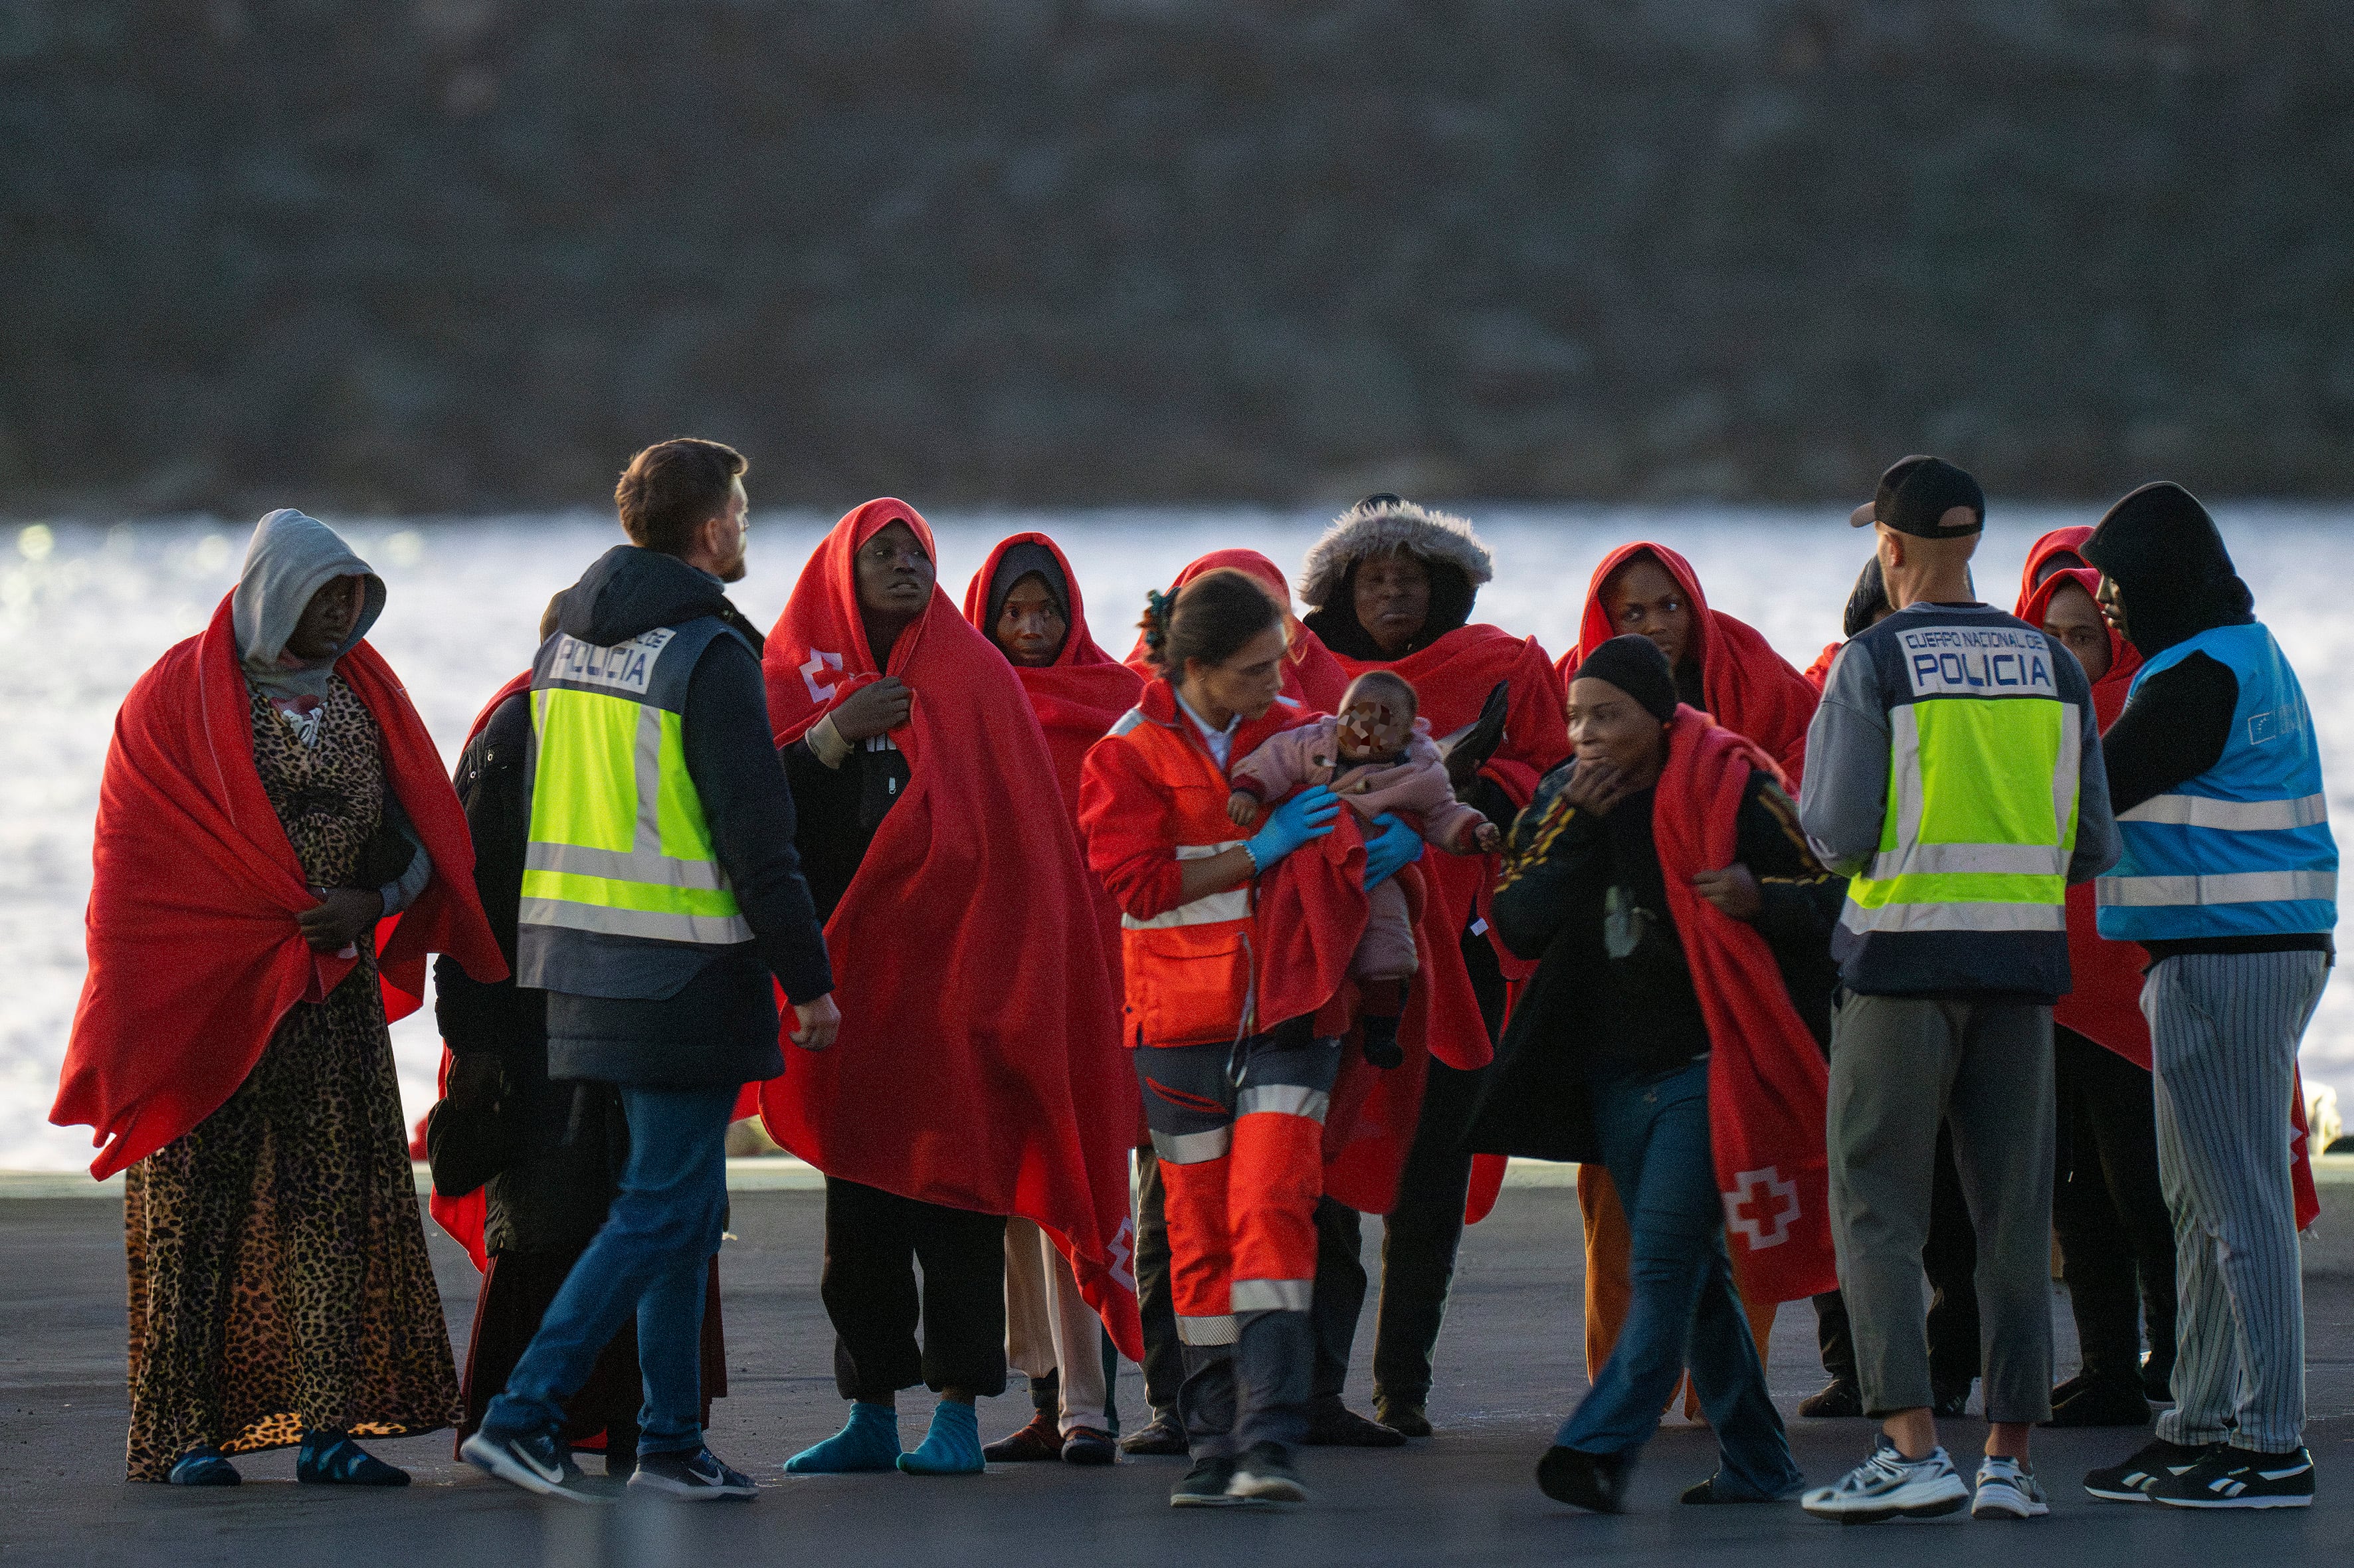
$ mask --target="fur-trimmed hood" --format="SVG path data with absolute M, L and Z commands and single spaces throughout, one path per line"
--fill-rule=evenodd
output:
M 1388 495 L 1364 500 L 1335 520 L 1306 556 L 1299 584 L 1299 597 L 1309 609 L 1305 622 L 1336 651 L 1359 659 L 1375 656 L 1369 640 L 1355 621 L 1352 578 L 1358 564 L 1368 557 L 1402 553 L 1417 557 L 1432 574 L 1431 615 L 1418 647 L 1468 622 L 1477 590 L 1493 578 L 1492 555 L 1468 520 Z

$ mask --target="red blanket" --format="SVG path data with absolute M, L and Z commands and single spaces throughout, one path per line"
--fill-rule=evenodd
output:
M 1693 874 L 1735 862 L 1738 807 L 1754 770 L 1782 779 L 1775 761 L 1755 744 L 1687 706 L 1680 706 L 1670 734 L 1668 758 L 1654 797 L 1653 833 L 1669 901 L 1710 1036 L 1709 1091 L 1713 1157 L 1743 1292 L 1779 1303 L 1834 1289 L 1838 1285 L 1829 1219 L 1826 1139 L 1827 1065 L 1813 1036 L 1791 1002 L 1770 948 L 1756 928 L 1713 907 L 1691 886 Z
M 218 1108 L 246 1078 L 286 1013 L 298 1001 L 323 999 L 355 962 L 311 949 L 293 917 L 317 904 L 254 766 L 250 706 L 225 596 L 206 631 L 172 648 L 134 685 L 119 714 L 101 782 L 88 920 L 89 963 L 51 1121 L 92 1126 L 101 1151 L 90 1169 L 101 1180 L 178 1139 Z M 474 895 L 468 830 L 435 747 L 395 674 L 365 641 L 341 658 L 337 669 L 379 725 L 388 783 L 432 859 L 433 876 L 411 909 L 377 928 L 387 1015 L 398 1019 L 419 1004 L 429 952 L 451 952 L 471 974 L 495 980 L 507 972 Z
M 1242 571 L 1261 582 L 1283 610 L 1289 648 L 1284 672 L 1283 694 L 1311 713 L 1337 713 L 1348 678 L 1331 652 L 1292 612 L 1289 587 L 1280 568 L 1260 552 L 1245 549 L 1221 549 L 1196 559 L 1180 572 L 1168 591 L 1172 595 L 1203 573 L 1225 567 Z M 1140 634 L 1125 663 L 1147 678 L 1159 673 L 1149 665 Z
M 837 1044 L 823 1054 L 790 1050 L 790 1070 L 759 1088 L 762 1118 L 778 1142 L 827 1173 L 949 1207 L 1030 1217 L 1052 1234 L 1124 1354 L 1142 1359 L 1133 1277 L 1129 1174 L 1134 1075 L 1118 1038 L 1120 1001 L 1109 988 L 1092 895 L 1050 750 L 1013 668 L 937 588 L 924 615 L 897 637 L 887 669 L 915 691 L 910 724 L 892 735 L 911 767 L 910 784 L 885 818 L 827 930 L 843 1022 Z M 880 676 L 856 606 L 854 550 L 894 520 L 907 523 L 937 561 L 929 526 L 904 502 L 883 498 L 848 513 L 811 556 L 769 641 L 765 660 L 770 716 L 781 747 L 797 738 L 850 693 Z
M 1779 655 L 1757 630 L 1734 617 L 1710 608 L 1693 568 L 1680 554 L 1663 545 L 1640 541 L 1612 551 L 1597 567 L 1590 581 L 1577 649 L 1562 661 L 1561 674 L 1565 686 L 1577 663 L 1617 632 L 1600 598 L 1610 577 L 1637 555 L 1648 553 L 1675 579 L 1686 595 L 1694 625 L 1689 653 L 1698 659 L 1703 697 L 1709 713 L 1722 726 L 1749 738 L 1775 758 L 1795 792 L 1802 775 L 1806 733 L 1820 697 L 1818 687 Z

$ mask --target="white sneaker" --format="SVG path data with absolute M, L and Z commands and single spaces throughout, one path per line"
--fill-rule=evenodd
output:
M 1976 1497 L 1971 1511 L 1974 1520 L 1999 1519 L 2022 1520 L 2048 1515 L 2050 1507 L 2030 1467 L 2009 1457 L 1986 1456 L 1977 1474 Z
M 1849 1523 L 1875 1522 L 1893 1518 L 1930 1518 L 1956 1512 L 1969 1499 L 1969 1491 L 1941 1446 L 1922 1460 L 1905 1460 L 1887 1435 L 1881 1435 L 1872 1456 L 1834 1485 L 1807 1492 L 1801 1499 L 1802 1509 L 1817 1517 Z

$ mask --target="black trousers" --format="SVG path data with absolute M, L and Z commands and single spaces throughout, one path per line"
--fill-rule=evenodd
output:
M 1397 1202 L 1384 1223 L 1373 1368 L 1376 1398 L 1426 1402 L 1431 1386 L 1433 1362 L 1461 1238 L 1473 1157 L 1465 1145 L 1490 1069 L 1461 1071 L 1430 1061 L 1415 1136 L 1402 1172 Z M 1315 1394 L 1338 1396 L 1342 1391 L 1369 1279 L 1363 1262 L 1361 1215 L 1327 1198 L 1317 1210 L 1320 1253 L 1312 1319 L 1316 1326 Z M 1462 938 L 1464 959 L 1491 1044 L 1500 1035 L 1506 997 L 1504 978 L 1485 934 Z
M 1003 1252 L 1004 1218 L 930 1204 L 830 1176 L 826 1181 L 826 1248 L 821 1295 L 837 1335 L 834 1360 L 838 1390 L 843 1398 L 888 1404 L 898 1390 L 922 1383 L 936 1393 L 952 1387 L 983 1395 L 1000 1394 L 1006 1387 Z
M 2160 1185 L 2152 1074 L 2078 1033 L 2055 1024 L 2054 1051 L 2057 1121 L 2053 1220 L 2086 1373 L 2137 1381 L 2145 1326 L 2154 1371 L 2169 1373 L 2175 1359 L 2176 1264 L 2173 1224 Z
M 1175 1411 L 1186 1373 L 1182 1351 L 1177 1331 L 1172 1287 L 1170 1249 L 1158 1158 L 1148 1149 L 1136 1156 L 1136 1253 L 1133 1260 L 1145 1350 L 1143 1369 L 1147 1404 L 1155 1414 Z
M 1929 1233 L 1922 1260 L 1932 1291 L 1926 1323 L 1933 1388 L 1939 1392 L 1964 1391 L 1978 1377 L 1981 1364 L 1980 1324 L 1975 1277 L 1977 1256 L 1976 1236 L 1956 1164 L 1951 1134 L 1941 1126 L 1937 1139 Z M 1836 1380 L 1854 1383 L 1857 1372 L 1851 1330 L 1843 1298 L 1836 1291 L 1812 1298 L 1818 1319 L 1819 1345 L 1825 1372 Z

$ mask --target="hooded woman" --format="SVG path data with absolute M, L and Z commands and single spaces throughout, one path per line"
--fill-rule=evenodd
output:
M 1102 650 L 1092 638 L 1079 586 L 1064 552 L 1047 535 L 1033 532 L 1014 535 L 998 544 L 967 588 L 962 611 L 1011 662 L 1040 724 L 1066 808 L 1076 825 L 1081 767 L 1088 751 L 1136 702 L 1143 679 Z M 1008 1223 L 1005 1250 L 1010 1362 L 1030 1378 L 1034 1416 L 1028 1425 L 982 1450 L 990 1462 L 1054 1459 L 1085 1465 L 1110 1464 L 1114 1456 L 1103 1332 L 1079 1289 L 1067 1261 L 1029 1220 Z M 1119 991 L 1119 910 L 1100 883 L 1090 874 L 1083 879 L 1096 908 L 1113 993 Z M 1128 1129 L 1137 1125 L 1133 1096 L 1107 1108 Z
M 1235 569 L 1262 585 L 1279 609 L 1287 641 L 1279 703 L 1299 718 L 1311 713 L 1337 713 L 1349 678 L 1322 641 L 1294 614 L 1289 586 L 1280 567 L 1264 555 L 1252 549 L 1230 548 L 1210 552 L 1184 567 L 1167 591 L 1172 601 L 1195 578 L 1212 570 Z M 1125 662 L 1145 681 L 1157 674 L 1141 633 Z
M 2175 1246 L 2159 1177 L 2148 1026 L 2137 1001 L 2147 956 L 2137 944 L 2099 938 L 2094 885 L 2069 888 L 2067 909 L 2072 991 L 2055 1003 L 2053 1030 L 2058 1143 L 2053 1220 L 2083 1358 L 2083 1371 L 2053 1390 L 2052 1425 L 2145 1425 L 2149 1418 L 2148 1395 L 2165 1396 L 2175 1357 Z M 2030 552 L 2016 614 L 2066 644 L 2090 677 L 2094 708 L 2104 731 L 2117 718 L 2142 659 L 2102 617 L 2095 601 L 2100 574 L 2072 563 L 2090 528 L 2076 527 L 2047 533 Z M 2150 1341 L 2148 1361 L 2141 1359 L 2144 1323 Z
M 1680 700 L 1710 714 L 1719 724 L 1754 741 L 1781 766 L 1794 790 L 1800 783 L 1807 731 L 1820 693 L 1753 628 L 1724 612 L 1710 609 L 1693 567 L 1678 552 L 1650 541 L 1623 546 L 1604 558 L 1592 577 L 1576 651 L 1561 661 L 1564 683 L 1600 643 L 1615 636 L 1636 632 L 1651 638 L 1675 669 Z
M 1458 791 L 1500 828 L 1531 799 L 1537 779 L 1568 754 L 1562 686 L 1540 645 L 1470 620 L 1479 588 L 1492 577 L 1492 556 L 1466 520 L 1380 493 L 1338 517 L 1307 556 L 1299 586 L 1307 629 L 1332 652 L 1347 679 L 1377 668 L 1392 672 L 1411 684 L 1433 735 L 1446 744 L 1472 729 L 1499 685 L 1507 693 L 1503 741 Z M 1407 1436 L 1426 1436 L 1431 1366 L 1463 1224 L 1472 1162 L 1462 1143 L 1506 1009 L 1506 980 L 1525 971 L 1504 965 L 1485 930 L 1483 903 L 1496 867 L 1493 855 L 1437 855 L 1423 862 L 1432 941 L 1415 983 L 1429 1010 L 1429 1055 L 1410 1057 L 1407 1073 L 1428 1065 L 1419 1101 L 1396 1107 L 1414 1132 L 1391 1181 L 1352 1204 L 1386 1212 L 1374 1366 L 1376 1418 Z
M 391 670 L 363 640 L 384 607 L 385 585 L 327 526 L 296 511 L 278 510 L 256 527 L 239 579 L 204 632 L 169 650 L 125 699 L 102 779 L 89 927 L 90 966 L 52 1119 L 94 1126 L 104 1149 L 92 1173 L 123 1171 L 131 1307 L 129 1478 L 186 1485 L 237 1485 L 228 1456 L 299 1444 L 302 1482 L 401 1486 L 408 1476 L 363 1452 L 349 1434 L 415 1435 L 448 1425 L 458 1410 L 454 1366 L 411 1184 L 387 1014 L 416 1007 L 428 951 L 451 952 L 479 980 L 507 972 L 474 892 L 467 827 L 433 744 Z
M 1619 1511 L 1630 1467 L 1687 1364 L 1722 1453 L 1719 1472 L 1684 1493 L 1685 1502 L 1764 1502 L 1791 1495 L 1799 1481 L 1734 1285 L 1727 1237 L 1740 1255 L 1746 1289 L 1767 1302 L 1817 1294 L 1834 1278 L 1823 1128 L 1832 969 L 1827 946 L 1846 887 L 1812 859 L 1775 764 L 1758 747 L 1678 700 L 1671 667 L 1652 641 L 1630 633 L 1592 649 L 1569 693 L 1575 760 L 1550 775 L 1515 825 L 1492 906 L 1500 940 L 1541 967 L 1513 1014 L 1475 1146 L 1509 1153 L 1607 1163 L 1632 1221 L 1633 1292 L 1625 1330 L 1537 1471 L 1547 1495 L 1595 1511 Z
M 827 535 L 803 572 L 764 650 L 769 715 L 796 801 L 801 859 L 834 957 L 843 1023 L 838 1045 L 759 1087 L 759 1109 L 773 1138 L 827 1175 L 827 1250 L 822 1294 L 836 1331 L 836 1383 L 854 1408 L 843 1431 L 789 1461 L 795 1473 L 894 1468 L 927 1475 L 978 1473 L 983 1467 L 972 1400 L 1004 1387 L 1003 1217 L 1024 1215 L 1054 1236 L 1125 1352 L 1141 1355 L 1132 1290 L 1121 1266 L 1130 1247 L 1127 1172 L 1135 1089 L 1120 1054 L 1099 926 L 1054 760 L 1023 686 L 993 643 L 963 619 L 938 584 L 932 531 L 907 503 L 885 497 L 854 508 Z M 941 1396 L 925 1443 L 903 1455 L 896 1425 L 896 1391 L 922 1383 Z

